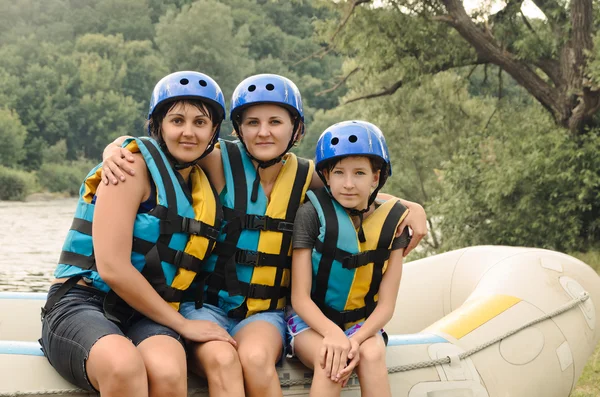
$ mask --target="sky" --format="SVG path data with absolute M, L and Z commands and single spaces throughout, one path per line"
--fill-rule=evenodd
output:
M 482 6 L 482 5 L 491 6 L 491 13 L 494 13 L 498 11 L 503 8 L 507 4 L 503 1 L 489 0 L 464 0 L 463 3 L 467 12 Z M 524 0 L 522 7 L 523 13 L 530 18 L 544 18 L 543 13 L 535 6 L 531 0 Z

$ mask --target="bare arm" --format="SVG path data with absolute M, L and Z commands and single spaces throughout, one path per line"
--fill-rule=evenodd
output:
M 136 160 L 132 165 L 139 177 L 117 185 L 99 185 L 92 229 L 94 249 L 98 271 L 103 280 L 123 299 L 133 308 L 149 318 L 173 329 L 185 337 L 194 341 L 221 340 L 235 344 L 232 338 L 221 328 L 208 322 L 203 322 L 187 320 L 165 301 L 131 263 L 132 239 L 134 224 L 139 204 L 149 197 L 150 191 L 146 166 L 142 157 L 138 154 Z
M 375 309 L 362 326 L 352 337 L 360 344 L 367 339 L 373 336 L 388 323 L 394 313 L 399 288 L 402 274 L 403 262 L 403 249 L 399 249 L 391 252 L 388 263 L 388 267 L 382 279 L 378 294 L 379 298 Z

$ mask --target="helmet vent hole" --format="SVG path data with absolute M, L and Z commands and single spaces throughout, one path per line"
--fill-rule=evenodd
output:
M 266 85 L 266 89 L 269 91 L 273 91 L 275 87 L 274 86 L 274 85 L 269 83 L 269 84 Z
M 250 92 L 254 92 L 256 90 L 256 86 L 255 85 L 251 85 L 248 87 L 248 91 Z
M 200 80 L 199 83 L 200 86 L 205 87 L 207 86 L 207 82 L 204 80 Z
M 187 85 L 189 82 L 189 80 L 185 78 L 183 79 L 181 79 L 180 82 L 181 85 Z
M 358 139 L 356 135 L 353 135 L 349 136 L 348 140 L 352 143 L 358 142 L 357 141 Z
M 339 142 L 339 138 L 335 137 L 333 139 L 332 137 L 331 144 L 333 145 L 337 145 Z

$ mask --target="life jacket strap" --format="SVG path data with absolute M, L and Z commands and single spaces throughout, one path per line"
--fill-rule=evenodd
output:
M 193 218 L 183 217 L 170 211 L 164 206 L 157 205 L 150 213 L 160 219 L 160 234 L 167 235 L 171 235 L 175 233 L 183 233 L 200 236 L 214 241 L 218 238 L 220 231 L 220 223 L 217 219 L 214 226 L 208 224 Z
M 229 243 L 221 242 L 217 242 L 215 247 L 213 253 L 219 256 L 223 256 L 228 258 L 231 257 L 232 250 L 235 250 L 234 259 L 236 263 L 257 267 L 261 267 L 268 266 L 277 268 L 290 269 L 291 267 L 291 258 L 287 255 L 283 261 L 280 254 L 270 254 L 258 251 L 244 250 L 239 249 Z
M 294 223 L 284 219 L 278 219 L 263 215 L 245 214 L 230 208 L 224 207 L 223 210 L 225 218 L 228 222 L 224 228 L 224 232 L 230 232 L 236 230 L 252 230 L 273 231 L 291 234 L 293 231 Z
M 345 269 L 355 269 L 359 267 L 364 266 L 370 263 L 374 263 L 383 262 L 389 259 L 390 254 L 390 250 L 386 248 L 380 248 L 373 250 L 364 251 L 356 254 L 352 254 L 338 248 L 326 248 L 325 244 L 319 240 L 315 240 L 315 250 L 325 256 L 327 256 L 335 260 L 340 262 Z
M 344 329 L 344 325 L 348 323 L 353 323 L 359 321 L 368 317 L 374 310 L 377 304 L 377 302 L 363 307 L 351 310 L 342 311 L 338 311 L 323 303 L 318 303 L 317 301 L 317 305 L 326 317 L 327 317 L 331 320 L 341 328 Z
M 261 299 L 273 299 L 277 300 L 287 296 L 289 292 L 289 287 L 273 286 L 259 284 L 255 284 L 240 282 L 240 288 L 244 296 L 248 298 Z
M 172 249 L 159 241 L 156 244 L 149 241 L 134 237 L 132 248 L 133 252 L 139 253 L 145 256 L 151 251 L 154 246 L 156 246 L 158 250 L 158 256 L 160 260 L 174 265 L 174 266 L 198 273 L 208 258 L 208 256 L 204 259 L 200 259 L 183 251 Z
M 73 276 L 63 283 L 55 293 L 47 300 L 45 304 L 41 309 L 41 318 L 42 322 L 47 313 L 69 290 L 73 288 L 82 277 L 83 276 Z

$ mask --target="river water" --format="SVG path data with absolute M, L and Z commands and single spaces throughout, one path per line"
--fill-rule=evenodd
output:
M 74 198 L 47 201 L 31 202 L 16 202 L 0 201 L 0 291 L 32 291 L 39 292 L 46 291 L 49 287 L 53 272 L 60 254 L 63 242 L 70 227 L 77 202 Z

